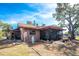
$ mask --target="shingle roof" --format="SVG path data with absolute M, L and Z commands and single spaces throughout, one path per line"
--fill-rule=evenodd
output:
M 32 29 L 42 30 L 49 29 L 49 28 L 51 29 L 60 30 L 64 30 L 61 28 L 56 26 L 50 25 L 52 26 L 36 26 L 30 25 L 19 23 L 19 27 L 23 28 Z
M 63 30 L 63 29 L 57 26 L 56 26 L 50 25 L 52 26 L 45 26 L 40 28 L 44 30 L 45 29 L 52 29 L 59 30 Z

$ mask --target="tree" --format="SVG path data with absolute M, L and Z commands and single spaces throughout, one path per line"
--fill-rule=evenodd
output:
M 0 30 L 1 28 L 0 33 L 2 37 L 3 34 L 3 32 L 6 37 L 7 37 L 7 33 L 8 35 L 10 28 L 11 30 L 11 26 L 8 24 L 1 21 L 0 22 Z
M 75 39 L 75 32 L 79 26 L 79 4 L 70 5 L 69 3 L 57 3 L 56 13 L 52 15 L 56 18 L 56 21 L 57 19 L 62 27 L 66 27 L 68 30 L 69 35 L 70 33 L 70 37 L 69 38 L 71 39 Z

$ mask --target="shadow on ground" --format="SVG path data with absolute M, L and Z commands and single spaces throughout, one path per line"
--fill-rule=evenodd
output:
M 17 43 L 14 41 L 6 39 L 2 40 L 0 40 L 0 49 L 9 48 L 20 44 L 21 43 Z

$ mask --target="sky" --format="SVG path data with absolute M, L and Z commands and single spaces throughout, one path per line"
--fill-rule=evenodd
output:
M 32 23 L 35 19 L 36 23 L 38 23 L 41 27 L 42 24 L 51 25 L 56 25 L 59 23 L 54 19 L 56 18 L 53 18 L 52 14 L 55 13 L 55 9 L 57 5 L 53 3 L 54 4 L 49 3 L 51 4 L 47 3 L 49 4 L 45 3 L 0 3 L 0 20 L 6 23 L 12 24 L 11 25 L 14 29 L 17 28 L 17 24 L 20 23 L 25 23 L 25 25 L 27 21 L 32 21 Z

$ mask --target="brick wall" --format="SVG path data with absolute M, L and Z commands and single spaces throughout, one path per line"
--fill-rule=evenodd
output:
M 30 33 L 30 29 L 22 29 L 22 33 L 21 36 L 23 36 L 23 41 L 27 42 L 31 42 L 32 35 Z M 36 32 L 34 36 L 35 40 L 36 41 L 40 41 L 40 31 L 36 30 L 34 31 Z

